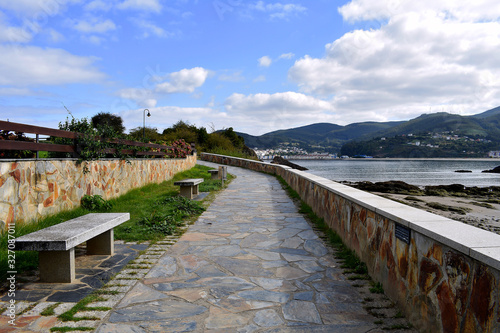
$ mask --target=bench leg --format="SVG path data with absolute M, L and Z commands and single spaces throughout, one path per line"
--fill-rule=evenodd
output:
M 199 196 L 199 185 L 195 185 L 194 187 L 193 185 L 193 195 L 197 196 L 198 194 Z
M 192 199 L 193 197 L 193 191 L 192 186 L 181 186 L 180 189 L 180 195 L 189 199 Z
M 56 283 L 71 283 L 75 282 L 75 255 L 73 247 L 72 249 L 65 251 L 39 251 L 39 262 L 40 278 L 41 282 Z
M 92 255 L 114 255 L 114 233 L 113 228 L 87 241 L 87 254 Z
M 219 177 L 217 173 L 211 173 L 211 179 L 214 180 L 215 179 L 219 179 Z

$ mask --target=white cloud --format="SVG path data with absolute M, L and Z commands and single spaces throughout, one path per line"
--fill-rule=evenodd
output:
M 148 89 L 142 88 L 127 88 L 119 91 L 118 94 L 121 98 L 128 99 L 134 101 L 138 105 L 142 107 L 151 108 L 156 106 L 157 102 L 153 95 L 152 91 Z
M 168 81 L 161 83 L 157 84 L 155 91 L 161 93 L 192 93 L 197 88 L 203 85 L 210 73 L 210 71 L 206 69 L 200 67 L 196 67 L 191 69 L 184 69 L 178 72 L 170 73 L 167 77 Z
M 5 87 L 0 87 L 0 96 L 4 95 L 5 96 L 24 96 L 31 95 L 33 92 L 29 89 L 25 88 Z
M 129 9 L 133 10 L 137 10 L 149 12 L 154 12 L 158 13 L 161 12 L 162 7 L 158 0 L 125 0 L 125 1 L 121 3 L 116 7 L 119 9 L 127 10 Z
M 143 20 L 133 20 L 133 21 L 136 25 L 142 29 L 142 33 L 141 37 L 143 38 L 147 38 L 151 36 L 155 36 L 161 38 L 166 38 L 174 36 L 175 34 L 171 32 L 169 32 L 158 26 L 150 22 Z
M 266 81 L 266 76 L 264 75 L 260 75 L 254 79 L 253 82 L 262 82 Z
M 103 20 L 95 17 L 91 17 L 85 20 L 77 20 L 72 23 L 72 28 L 80 32 L 85 33 L 101 33 L 99 34 L 105 33 L 109 31 L 116 30 L 116 26 L 114 22 L 109 19 Z
M 249 9 L 261 12 L 268 14 L 271 19 L 287 19 L 292 16 L 295 16 L 301 13 L 304 13 L 307 9 L 301 5 L 295 4 L 270 3 L 266 3 L 263 1 L 259 1 L 254 4 L 249 4 Z
M 32 38 L 32 34 L 25 29 L 24 28 L 8 26 L 1 21 L 0 22 L 0 42 L 10 42 L 25 43 L 30 42 Z
M 467 2 L 457 1 L 460 5 L 451 6 L 449 11 L 436 12 L 428 9 L 442 6 L 442 2 L 397 2 L 398 6 L 384 7 L 396 2 L 352 1 L 340 9 L 344 18 L 353 21 L 369 19 L 388 19 L 376 29 L 351 31 L 326 46 L 326 55 L 322 58 L 304 57 L 296 62 L 289 72 L 289 78 L 297 83 L 304 92 L 321 96 L 334 96 L 332 102 L 338 113 L 356 115 L 356 121 L 371 120 L 407 119 L 428 111 L 429 107 L 439 111 L 451 111 L 456 113 L 471 114 L 500 104 L 500 58 L 494 56 L 500 49 L 500 21 L 485 21 L 489 14 L 485 11 L 474 12 L 478 5 L 472 5 L 467 12 Z M 468 21 L 477 16 L 481 21 Z M 456 2 L 442 1 L 447 4 Z
M 319 99 L 303 94 L 289 91 L 289 92 L 270 94 L 260 94 L 246 95 L 235 93 L 227 98 L 224 105 L 229 119 L 233 121 L 233 124 L 239 124 L 238 130 L 250 133 L 257 133 L 262 134 L 278 128 L 285 128 L 294 127 L 310 123 L 323 122 L 328 122 L 336 120 L 336 116 L 332 112 L 333 108 L 330 102 Z
M 109 11 L 112 7 L 112 3 L 107 2 L 100 0 L 94 0 L 85 5 L 84 8 L 89 11 Z
M 54 49 L 31 46 L 0 45 L 0 74 L 0 84 L 21 87 L 29 85 L 55 85 L 75 83 L 94 83 L 102 81 L 106 76 L 93 66 L 97 59 L 92 57 L 77 56 L 61 49 Z
M 454 0 L 442 0 L 438 1 L 432 0 L 408 1 L 402 0 L 381 0 L 377 1 L 365 0 L 354 0 L 339 8 L 339 12 L 346 21 L 352 22 L 370 20 L 385 20 L 401 14 L 412 12 L 423 12 L 423 9 L 428 12 L 442 13 L 445 17 L 461 21 L 497 20 L 500 16 L 500 3 L 495 0 L 478 0 L 474 1 Z
M 51 16 L 57 13 L 61 10 L 61 6 L 63 6 L 68 3 L 73 2 L 66 0 L 14 0 L 16 1 L 8 0 L 0 0 L 0 8 L 10 10 L 24 15 L 45 14 Z
M 296 55 L 293 53 L 286 53 L 281 55 L 280 54 L 279 59 L 291 59 Z
M 259 66 L 264 67 L 269 67 L 271 65 L 272 61 L 272 59 L 268 56 L 264 56 L 258 59 L 259 65 Z
M 210 74 L 210 71 L 200 67 L 196 67 L 191 69 L 186 69 L 168 74 L 164 77 L 158 76 L 153 77 L 152 79 L 155 84 L 150 85 L 150 83 L 144 82 L 144 87 L 128 88 L 122 89 L 116 93 L 120 97 L 135 102 L 139 107 L 152 108 L 156 106 L 158 97 L 163 94 L 186 93 L 193 93 L 195 89 L 203 85 L 205 81 Z M 169 81 L 162 82 L 167 79 Z
M 218 80 L 222 81 L 231 82 L 240 82 L 245 81 L 245 77 L 243 76 L 241 71 L 234 71 L 236 72 L 231 72 L 223 73 L 219 75 Z

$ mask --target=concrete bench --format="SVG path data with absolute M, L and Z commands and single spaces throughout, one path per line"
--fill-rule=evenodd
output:
M 74 248 L 83 242 L 87 242 L 87 254 L 96 255 L 113 255 L 114 251 L 114 235 L 113 228 L 130 219 L 130 213 L 92 213 L 28 234 L 17 238 L 15 242 L 15 249 L 23 251 L 39 251 L 39 260 L 40 280 L 44 282 L 74 283 L 75 279 L 75 255 Z
M 208 170 L 208 171 L 211 175 L 211 179 L 219 179 L 218 176 L 219 170 L 215 169 L 217 170 Z
M 202 183 L 204 180 L 203 178 L 198 178 L 196 179 L 186 179 L 179 181 L 174 182 L 174 185 L 179 186 L 180 186 L 180 195 L 189 199 L 193 199 L 193 197 L 199 194 L 199 192 L 198 185 Z

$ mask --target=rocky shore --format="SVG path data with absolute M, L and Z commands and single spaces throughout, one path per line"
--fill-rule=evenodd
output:
M 343 182 L 346 184 L 396 201 L 456 220 L 493 232 L 500 234 L 500 186 L 482 187 L 469 187 L 459 184 L 436 186 L 429 186 L 421 187 L 413 185 L 400 181 L 376 182 L 375 183 L 369 182 Z

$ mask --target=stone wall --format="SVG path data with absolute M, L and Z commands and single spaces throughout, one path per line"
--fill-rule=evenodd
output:
M 74 208 L 80 205 L 80 200 L 83 195 L 100 195 L 106 200 L 123 194 L 134 188 L 140 187 L 150 183 L 159 183 L 170 179 L 177 173 L 192 168 L 196 163 L 196 154 L 183 159 L 131 159 L 127 161 L 115 159 L 105 159 L 97 161 L 90 161 L 80 164 L 74 159 L 57 160 L 53 159 L 0 161 L 0 230 L 3 230 L 7 223 L 14 222 L 31 221 L 47 215 Z M 84 173 L 82 168 L 86 165 L 89 170 L 88 174 Z
M 254 170 L 280 175 L 320 217 L 324 218 L 330 227 L 338 233 L 349 247 L 354 250 L 367 265 L 372 278 L 382 284 L 387 295 L 402 308 L 414 326 L 425 332 L 500 332 L 500 235 L 483 230 L 402 204 L 307 173 L 282 166 L 218 155 L 201 153 L 200 159 L 212 162 L 248 168 Z M 408 243 L 395 237 L 395 226 L 409 228 L 410 238 Z

